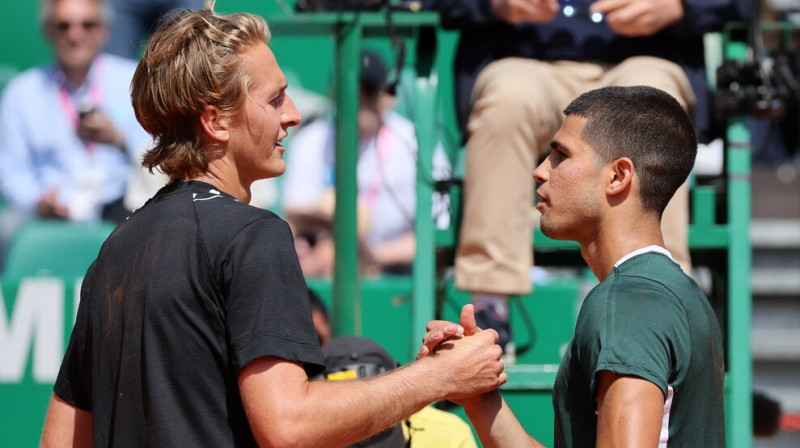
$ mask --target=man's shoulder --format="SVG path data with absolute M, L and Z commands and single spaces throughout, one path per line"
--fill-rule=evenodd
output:
M 614 268 L 613 272 L 593 289 L 587 297 L 589 303 L 593 303 L 599 306 L 606 300 L 639 302 L 644 299 L 667 306 L 675 305 L 677 296 L 685 292 L 687 288 L 692 289 L 694 284 L 691 278 L 687 276 L 675 262 L 663 254 L 648 252 L 634 257 Z
M 291 232 L 287 223 L 273 212 L 243 203 L 232 196 L 205 182 L 196 181 L 180 182 L 179 185 L 169 185 L 158 194 L 162 197 L 160 208 L 181 216 L 192 215 L 198 230 L 206 244 L 208 249 L 214 252 L 243 235 L 249 235 L 246 239 L 266 237 L 277 234 L 289 236 Z
M 138 64 L 138 61 L 131 59 L 108 53 L 100 53 L 97 58 L 115 69 L 120 69 L 134 71 Z
M 33 89 L 39 94 L 42 85 L 50 78 L 49 74 L 52 70 L 52 65 L 44 65 L 29 68 L 13 76 L 8 82 L 3 91 L 4 96 L 21 94 L 28 95 Z
M 243 219 L 247 222 L 260 219 L 275 220 L 281 220 L 276 214 L 268 210 L 250 205 L 242 202 L 229 194 L 222 191 L 217 188 L 202 182 L 197 182 L 191 185 L 192 195 L 192 200 L 195 206 L 200 213 L 209 212 L 203 217 L 227 221 L 235 217 L 238 221 Z
M 676 261 L 666 254 L 652 251 L 640 254 L 633 257 L 621 264 L 615 271 L 618 272 L 618 279 L 626 281 L 654 281 L 666 284 L 682 285 L 690 279 L 682 270 Z
M 118 81 L 123 83 L 127 88 L 134 75 L 138 62 L 134 60 L 107 53 L 100 53 L 95 61 L 98 66 L 92 70 L 98 70 L 98 76 L 104 80 L 103 82 L 109 82 Z

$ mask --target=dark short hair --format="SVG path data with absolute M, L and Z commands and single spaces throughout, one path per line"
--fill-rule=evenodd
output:
M 631 158 L 640 181 L 642 207 L 661 213 L 676 191 L 687 179 L 694 165 L 697 149 L 696 133 L 691 120 L 677 100 L 664 91 L 649 86 L 632 86 L 628 87 L 612 86 L 586 92 L 571 102 L 564 111 L 565 116 L 576 115 L 586 119 L 581 137 L 594 148 L 597 157 L 604 163 L 623 157 Z
M 385 64 L 380 56 L 376 53 L 370 50 L 364 50 L 361 55 L 361 63 L 360 86 L 363 93 L 371 97 L 377 96 L 380 92 L 384 90 L 386 86 L 388 71 Z

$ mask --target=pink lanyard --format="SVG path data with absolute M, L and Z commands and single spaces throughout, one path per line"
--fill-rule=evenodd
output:
M 392 146 L 390 141 L 391 133 L 387 126 L 382 125 L 379 131 L 375 142 L 376 148 L 377 164 L 370 181 L 363 196 L 363 202 L 366 207 L 371 210 L 375 205 L 380 197 L 382 184 L 381 180 L 382 174 L 381 170 Z
M 59 87 L 59 98 L 62 111 L 67 119 L 72 122 L 74 130 L 77 130 L 80 120 L 79 112 L 72 97 L 63 83 Z M 99 82 L 95 82 L 93 77 L 89 87 L 89 107 L 96 108 L 101 105 L 102 94 Z M 87 151 L 90 156 L 94 156 L 94 142 L 84 141 L 85 146 Z

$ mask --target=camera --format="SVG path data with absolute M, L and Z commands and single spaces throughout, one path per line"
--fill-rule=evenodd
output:
M 793 72 L 792 65 L 789 55 L 778 53 L 775 57 L 752 61 L 730 60 L 724 62 L 717 70 L 717 83 L 718 91 L 714 101 L 715 109 L 718 113 L 724 116 L 736 113 L 746 113 L 761 117 L 769 115 L 782 115 L 788 105 L 793 104 L 800 95 L 800 89 L 797 82 L 797 75 Z

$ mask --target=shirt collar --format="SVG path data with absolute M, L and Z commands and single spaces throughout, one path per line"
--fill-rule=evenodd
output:
M 624 256 L 616 262 L 614 266 L 618 267 L 626 261 L 638 255 L 650 252 L 654 252 L 663 254 L 669 258 L 673 261 L 676 261 L 671 254 L 666 248 L 656 245 L 651 245 L 633 251 Z
M 90 69 L 85 82 L 80 86 L 73 86 L 66 78 L 66 76 L 59 66 L 57 62 L 53 63 L 50 67 L 49 74 L 50 78 L 59 86 L 66 88 L 68 92 L 73 93 L 82 89 L 86 88 L 94 83 L 97 76 L 98 67 L 99 67 L 104 56 L 102 53 L 96 56 L 92 61 Z

